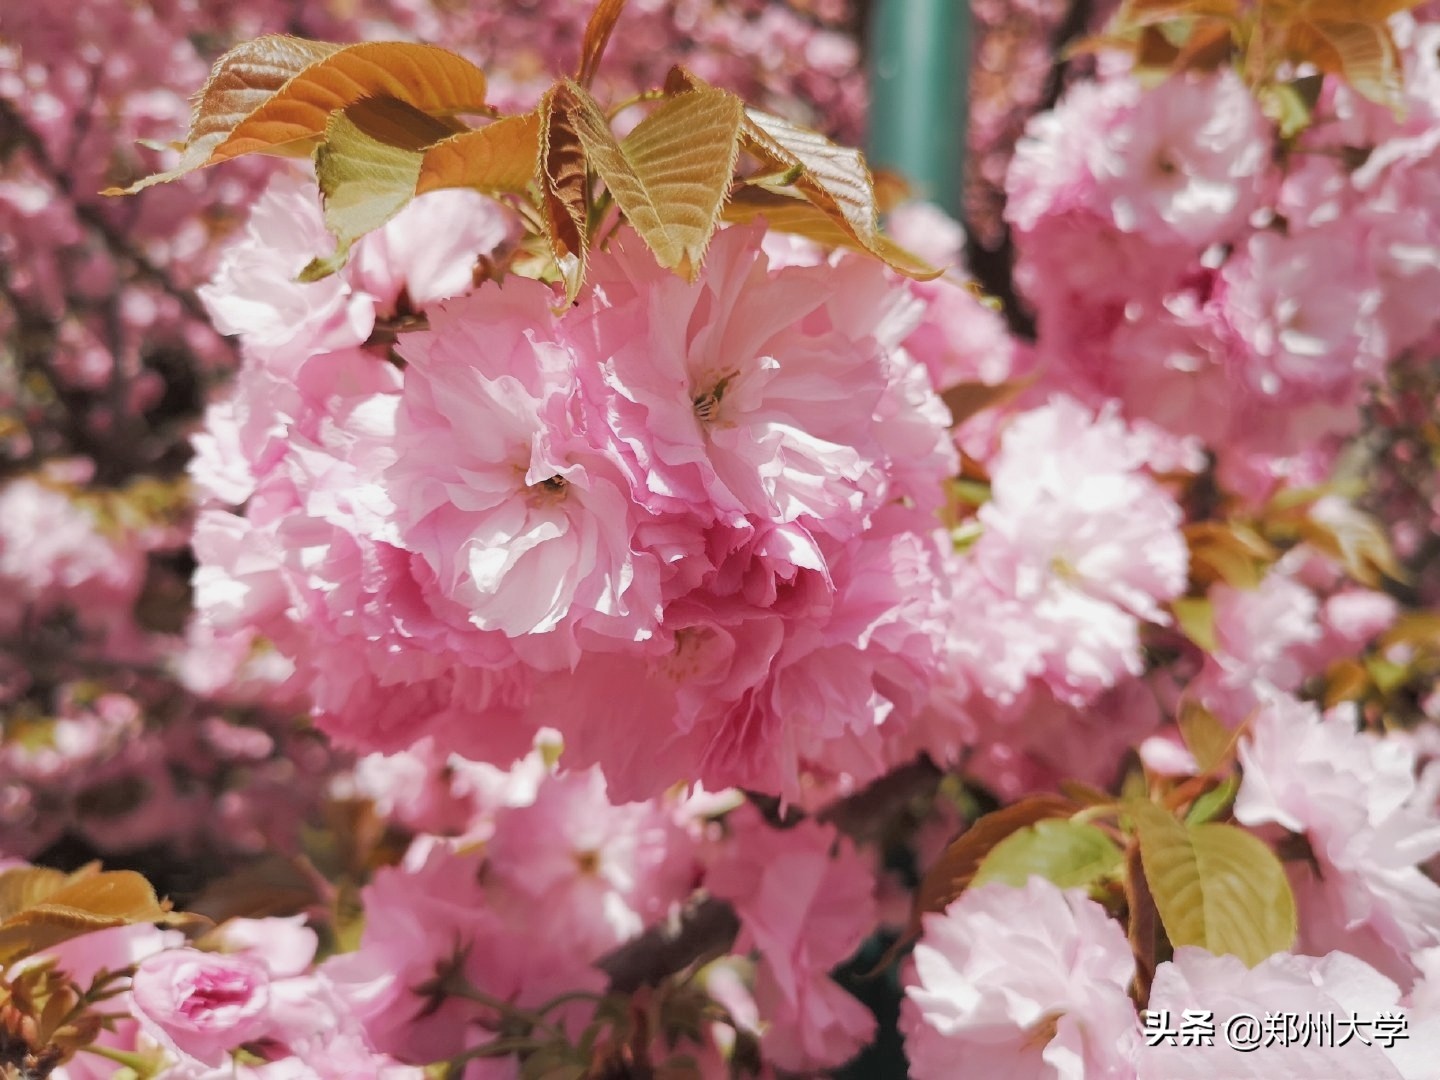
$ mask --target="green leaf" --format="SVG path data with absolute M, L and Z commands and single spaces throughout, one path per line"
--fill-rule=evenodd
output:
M 908 944 L 920 936 L 924 914 L 943 911 L 970 886 L 984 859 L 1006 837 L 1039 821 L 1067 818 L 1080 809 L 1078 803 L 1058 795 L 1040 794 L 1031 796 L 979 818 L 946 849 L 932 866 L 927 869 L 914 893 L 909 920 L 904 931 L 878 961 L 871 972 L 879 972 L 889 965 Z
M 946 848 L 938 860 L 925 873 L 915 894 L 910 930 L 918 934 L 922 913 L 942 911 L 971 885 L 985 857 L 1007 837 L 1040 821 L 1067 818 L 1079 808 L 1069 799 L 1054 795 L 1044 794 L 1029 797 L 980 818 Z
M 430 146 L 425 152 L 416 194 L 444 188 L 467 187 L 490 193 L 524 193 L 537 176 L 540 142 L 540 121 L 536 111 L 500 119 L 480 128 L 453 135 Z
M 1365 668 L 1372 681 L 1381 694 L 1390 695 L 1405 685 L 1411 677 L 1408 665 L 1397 663 L 1381 656 L 1372 656 L 1365 659 Z
M 872 178 L 862 153 L 856 149 L 840 146 L 817 132 L 756 109 L 747 109 L 744 130 L 746 148 L 777 170 L 803 169 L 795 184 L 813 203 L 828 211 L 866 248 L 870 248 L 879 236 L 878 209 Z
M 1380 588 L 1385 578 L 1403 582 L 1407 580 L 1407 573 L 1397 560 L 1383 527 L 1377 520 L 1349 502 L 1333 497 L 1319 500 L 1309 508 L 1309 514 L 1299 527 L 1301 536 L 1322 551 L 1340 561 L 1355 580 L 1372 588 Z
M 951 427 L 958 427 L 981 412 L 1007 403 L 1034 384 L 1033 377 L 996 383 L 964 382 L 953 385 L 942 392 L 941 398 L 950 410 L 952 418 Z
M 741 145 L 766 171 L 735 193 L 727 207 L 727 220 L 746 221 L 763 215 L 772 228 L 799 233 L 822 243 L 854 247 L 880 257 L 894 269 L 916 279 L 931 279 L 943 273 L 884 237 L 878 225 L 879 206 L 873 177 L 860 151 L 838 145 L 817 132 L 756 109 L 747 109 L 741 129 Z M 666 91 L 673 94 L 688 90 L 708 89 L 707 83 L 681 68 L 674 68 L 666 79 Z M 807 203 L 819 213 L 807 215 L 801 208 Z
M 1042 876 L 1062 888 L 1083 887 L 1115 870 L 1123 862 L 1124 852 L 1102 830 L 1091 824 L 1066 820 L 1043 820 L 1012 833 L 992 848 L 982 861 L 971 883 L 973 888 L 994 880 L 1016 886 L 1023 886 L 1033 874 Z
M 1180 707 L 1177 724 L 1186 747 L 1195 759 L 1202 774 L 1211 772 L 1224 762 L 1232 751 L 1238 739 L 1238 732 L 1225 726 L 1207 709 L 1194 700 L 1187 700 Z
M 1310 126 L 1313 115 L 1313 104 L 1302 92 L 1299 79 L 1287 82 L 1268 85 L 1258 89 L 1257 95 L 1263 114 L 1274 123 L 1282 139 L 1288 140 L 1293 139 Z
M 1203 521 L 1187 525 L 1183 531 L 1190 549 L 1190 573 L 1193 580 L 1206 585 L 1220 580 L 1238 589 L 1257 589 L 1268 567 L 1279 557 L 1279 553 L 1270 543 L 1248 526 L 1241 523 L 1222 521 Z
M 247 154 L 308 152 L 312 142 L 323 137 L 332 114 L 368 98 L 394 98 L 436 118 L 485 110 L 486 78 L 481 70 L 463 57 L 435 46 L 396 42 L 365 43 L 343 46 L 275 35 L 243 44 L 220 58 L 199 98 L 177 167 L 144 179 L 124 190 L 108 189 L 107 194 L 133 193 L 151 185 L 172 180 L 192 170 Z M 451 124 L 450 132 L 464 125 Z
M 1126 0 L 1117 19 L 1128 25 L 1151 25 L 1161 22 L 1182 19 L 1211 18 L 1239 19 L 1240 10 L 1236 0 Z
M 64 872 L 50 868 L 31 866 L 22 866 L 0 872 L 0 922 L 7 920 L 19 913 L 41 902 L 66 884 L 70 877 Z
M 324 142 L 315 150 L 316 173 L 323 199 L 325 224 L 338 240 L 335 254 L 312 261 L 301 273 L 300 281 L 314 281 L 343 267 L 352 244 L 363 235 L 384 225 L 413 198 L 421 169 L 424 148 L 449 134 L 449 128 L 429 115 L 393 98 L 375 98 L 359 102 L 333 114 L 327 124 Z
M 175 168 L 147 177 L 124 189 L 108 188 L 103 194 L 132 194 L 157 183 L 167 182 L 209 163 L 215 150 L 229 137 L 230 133 L 300 72 L 340 50 L 339 45 L 302 39 L 287 35 L 266 35 L 234 47 L 217 61 L 206 83 L 196 98 L 190 128 L 184 141 L 173 145 L 183 155 Z
M 1216 635 L 1214 605 L 1208 598 L 1181 597 L 1171 602 L 1171 608 L 1179 628 L 1189 640 L 1206 652 L 1212 653 L 1218 651 L 1218 639 Z
M 1292 54 L 1309 60 L 1322 70 L 1342 77 L 1358 92 L 1376 102 L 1398 108 L 1402 89 L 1403 67 L 1399 52 L 1384 20 L 1344 21 L 1316 18 L 1298 21 L 1291 29 L 1288 41 Z
M 1195 799 L 1186 815 L 1186 824 L 1191 825 L 1198 825 L 1215 819 L 1228 810 L 1239 787 L 1239 778 L 1234 775 L 1226 777 L 1220 784 Z
M 697 276 L 732 178 L 739 149 L 739 134 L 744 112 L 742 101 L 727 92 L 704 87 L 671 97 L 637 126 L 621 145 L 615 140 L 604 115 L 585 90 L 572 86 L 571 120 L 585 150 L 587 163 L 604 182 L 622 211 L 663 267 L 676 270 L 690 281 Z
M 1272 850 L 1252 834 L 1232 825 L 1209 823 L 1188 826 L 1154 803 L 1136 800 L 1125 807 L 1135 824 L 1145 876 L 1172 946 L 1197 945 L 1215 954 L 1234 954 L 1251 967 L 1272 954 L 1291 948 L 1297 928 L 1295 901 L 1282 865 Z

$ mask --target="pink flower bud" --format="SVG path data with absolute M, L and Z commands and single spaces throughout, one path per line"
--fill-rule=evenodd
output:
M 221 1066 L 227 1052 L 262 1035 L 270 1026 L 270 975 L 264 964 L 242 955 L 221 955 L 184 948 L 164 951 L 150 957 L 139 966 L 132 982 L 132 1010 L 148 1035 L 183 1059 L 192 1058 L 212 1067 Z

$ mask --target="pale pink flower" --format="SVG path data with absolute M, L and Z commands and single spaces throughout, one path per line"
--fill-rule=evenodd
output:
M 1194 692 L 1229 723 L 1237 724 L 1245 719 L 1265 687 L 1294 692 L 1309 672 L 1302 662 L 1306 651 L 1320 642 L 1319 605 L 1314 593 L 1278 567 L 1267 574 L 1256 589 L 1242 589 L 1221 582 L 1212 586 L 1208 594 L 1214 613 L 1216 648 L 1207 654 L 1204 667 L 1195 681 Z
M 960 283 L 946 277 L 932 282 L 911 282 L 910 289 L 925 305 L 921 322 L 905 340 L 905 349 L 924 365 L 935 389 L 945 390 L 959 383 L 976 382 L 994 385 L 1016 376 L 1020 366 L 1019 351 L 1000 314 L 984 304 Z
M 935 204 L 921 200 L 911 200 L 891 210 L 887 216 L 886 230 L 893 239 L 939 269 L 948 269 L 958 263 L 963 254 L 965 239 L 963 227 Z
M 1042 685 L 1034 686 L 1018 700 L 1007 704 L 974 702 L 970 705 L 975 731 L 963 757 L 965 773 L 975 778 L 999 798 L 1008 802 L 1037 791 L 1053 791 L 1062 780 L 1075 780 L 1107 788 L 1117 781 L 1128 749 L 1141 743 L 1162 725 L 1161 708 L 1151 687 L 1141 679 L 1125 679 L 1082 708 L 1062 702 Z
M 432 838 L 413 845 L 403 866 L 380 869 L 362 892 L 366 919 L 359 950 L 325 960 L 318 972 L 334 988 L 374 1049 L 413 1062 L 433 1062 L 495 1038 L 496 1013 L 485 1006 L 448 992 L 434 980 L 449 975 L 493 997 L 529 1008 L 567 991 L 603 989 L 605 978 L 584 956 L 551 937 L 549 926 L 520 912 L 511 919 L 492 908 L 480 877 L 483 860 L 473 855 L 460 855 Z M 563 1009 L 553 1015 L 568 1024 L 574 1013 Z
M 1012 159 L 1006 180 L 1006 219 L 1016 228 L 1027 233 L 1035 229 L 1045 218 L 1091 208 L 1096 201 L 1097 184 L 1089 162 L 1106 130 L 1120 117 L 1129 116 L 1141 94 L 1137 85 L 1129 79 L 1116 79 L 1099 82 L 1081 82 L 1072 87 L 1055 109 L 1041 112 L 1031 119 Z
M 477 939 L 497 933 L 498 919 L 487 907 L 479 880 L 480 859 L 457 856 L 435 847 L 422 865 L 409 869 L 398 867 L 380 869 L 362 892 L 366 920 L 359 950 L 331 957 L 319 968 L 363 1026 L 372 1045 L 383 1052 L 429 1060 L 459 1052 L 465 1046 L 464 1020 L 476 1010 L 461 998 L 435 998 L 436 1007 L 426 1010 L 427 999 L 417 990 L 446 970 L 454 969 Z
M 1421 1080 L 1433 1074 L 1433 1041 L 1440 1033 L 1440 1018 L 1408 1015 L 1408 1035 L 1388 1047 L 1371 1033 L 1377 1015 L 1409 1013 L 1400 1004 L 1400 988 L 1362 960 L 1338 951 L 1319 958 L 1278 953 L 1249 968 L 1237 956 L 1215 956 L 1189 945 L 1176 950 L 1173 961 L 1162 963 L 1156 972 L 1148 1005 L 1153 1029 L 1179 1029 L 1186 1011 L 1209 1012 L 1215 1024 L 1215 1038 L 1187 1045 L 1152 1033 L 1145 1036 L 1135 1056 L 1139 1080 L 1206 1080 L 1217 1077 L 1263 1080 L 1281 1076 L 1305 1080 Z M 1249 1049 L 1234 1049 L 1224 1027 L 1235 1016 L 1255 1017 L 1258 1037 Z M 1266 1040 L 1266 1017 L 1279 1019 L 1279 1030 L 1295 1033 Z M 1334 1034 L 1327 1037 L 1315 1028 L 1327 1022 Z M 1237 1042 L 1248 1043 L 1242 1027 L 1235 1029 Z M 1346 1025 L 1353 1017 L 1365 1022 L 1358 1030 Z M 1304 1039 L 1299 1024 L 1310 1026 L 1309 1039 Z M 1293 1017 L 1295 1026 L 1287 1029 L 1285 1016 Z
M 1385 344 L 1373 323 L 1381 292 L 1373 271 L 1364 258 L 1364 237 L 1353 219 L 1286 236 L 1273 232 L 1256 232 L 1222 269 L 1216 299 L 1234 336 L 1229 364 L 1234 378 L 1265 403 L 1284 405 L 1330 402 L 1351 405 L 1362 379 L 1377 374 L 1385 358 Z
M 886 337 L 896 345 L 912 324 L 907 315 L 887 327 L 875 319 L 906 299 L 876 268 L 856 261 L 837 266 L 769 268 L 755 229 L 730 229 L 715 237 L 699 280 L 691 286 L 676 276 L 657 272 L 653 258 L 629 235 L 612 246 L 613 255 L 593 261 L 591 275 L 604 306 L 594 313 L 594 330 L 606 360 L 602 369 L 612 421 L 642 470 L 645 501 L 656 509 L 690 511 L 706 519 L 738 524 L 746 514 L 778 525 L 803 520 L 810 529 L 851 536 L 882 495 L 884 453 L 876 441 L 876 409 L 887 382 Z
M 635 551 L 636 511 L 631 502 L 628 478 L 604 445 L 604 434 L 588 433 L 575 395 L 574 368 L 582 363 L 551 314 L 552 292 L 540 284 L 513 278 L 503 289 L 490 285 L 466 300 L 443 304 L 431 314 L 431 330 L 407 337 L 401 348 L 409 364 L 395 431 L 397 455 L 385 479 L 396 500 L 396 520 L 402 542 L 427 560 L 443 593 L 465 607 L 474 626 L 520 638 L 580 624 L 635 641 L 651 634 L 659 613 L 659 570 L 654 560 Z M 573 661 L 575 647 L 541 659 L 546 667 Z
M 304 914 L 288 917 L 273 917 L 260 919 L 238 918 L 226 921 L 219 932 L 227 953 L 247 956 L 263 963 L 273 978 L 284 979 L 300 975 L 308 969 L 314 958 L 318 945 L 318 935 L 307 926 Z
M 816 975 L 798 983 L 793 990 L 786 990 L 773 964 L 761 962 L 756 971 L 755 1004 L 763 1024 L 761 1035 L 762 1054 L 773 1067 L 802 1074 L 817 1067 L 839 1065 L 854 1057 L 875 1039 L 876 1019 L 868 1008 L 827 975 Z
M 1314 707 L 1276 694 L 1263 704 L 1238 752 L 1245 775 L 1234 806 L 1237 819 L 1250 826 L 1273 823 L 1307 838 L 1319 875 L 1304 862 L 1290 864 L 1300 909 L 1301 947 L 1316 955 L 1336 948 L 1355 953 L 1391 976 L 1409 983 L 1414 973 L 1411 958 L 1418 950 L 1440 944 L 1440 890 L 1418 867 L 1440 850 L 1440 821 L 1433 806 L 1417 805 L 1416 752 L 1409 742 L 1356 731 L 1353 715 L 1342 709 L 1322 718 Z
M 1177 75 L 1142 93 L 1132 108 L 1090 145 L 1089 164 L 1098 184 L 1097 199 L 1108 206 L 1119 230 L 1149 234 L 1165 241 L 1176 237 L 1199 248 L 1226 239 L 1242 226 L 1263 195 L 1261 182 L 1268 169 L 1273 134 L 1252 93 L 1233 72 L 1225 71 L 1212 76 Z
M 354 288 L 374 298 L 380 310 L 391 312 L 427 307 L 440 300 L 462 295 L 472 288 L 478 259 L 492 254 L 508 240 L 514 228 L 514 216 L 491 199 L 469 189 L 452 189 L 429 192 L 411 199 L 385 226 L 358 241 L 343 272 Z
M 787 830 L 771 829 L 747 806 L 726 819 L 732 830 L 725 849 L 711 866 L 705 879 L 708 890 L 733 904 L 743 927 L 737 947 L 758 950 L 757 1002 L 766 1025 L 761 1044 L 783 1067 L 800 1070 L 841 1065 L 874 1036 L 874 1018 L 830 980 L 829 971 L 851 955 L 878 920 L 872 871 L 846 839 L 834 855 L 835 829 L 809 820 Z
M 1433 128 L 1407 146 L 1390 144 L 1378 148 L 1356 180 L 1369 197 L 1358 211 L 1370 224 L 1369 240 L 1372 257 L 1381 288 L 1378 318 L 1394 351 L 1424 345 L 1434 334 L 1433 299 L 1440 291 L 1440 219 L 1431 209 L 1440 185 L 1440 172 L 1434 165 L 1435 149 L 1440 146 L 1440 128 Z M 1377 186 L 1374 181 L 1377 176 L 1383 178 Z
M 0 632 L 15 633 L 24 615 L 43 616 L 62 606 L 70 607 L 83 625 L 123 632 L 130 610 L 144 583 L 145 559 L 143 547 L 128 535 L 104 535 L 95 516 L 62 486 L 24 475 L 0 486 Z
M 131 983 L 131 1009 L 146 1033 L 158 1043 L 179 1056 L 219 1067 L 228 1052 L 269 1032 L 274 1023 L 270 1011 L 270 974 L 263 962 L 241 955 L 223 955 L 182 948 L 163 951 L 140 962 Z
M 912 1075 L 917 1080 L 943 1080 L 962 1075 L 1068 1080 L 1132 1079 L 1140 1026 L 1127 992 L 1135 964 L 1122 927 L 1079 889 L 1064 892 L 1042 878 L 1032 877 L 1023 890 L 996 883 L 968 890 L 942 913 L 926 914 L 922 936 L 904 976 L 906 995 L 900 1018 Z
M 352 290 L 343 275 L 334 275 L 306 285 L 296 280 L 301 270 L 314 258 L 332 253 L 335 239 L 326 231 L 314 181 L 295 172 L 278 172 L 251 212 L 243 240 L 228 248 L 212 283 L 200 289 L 215 325 L 222 333 L 242 335 L 251 347 L 296 358 L 312 353 L 357 345 L 367 338 L 374 324 L 374 298 Z
M 997 589 L 1021 605 L 1041 656 L 1042 678 L 1059 697 L 1081 704 L 1126 675 L 1142 671 L 1138 637 L 1140 621 L 1168 622 L 1160 604 L 1183 592 L 1189 553 L 1179 529 L 1183 514 L 1172 498 L 1144 472 L 1144 443 L 1135 439 L 1112 409 L 1095 416 L 1072 399 L 1057 397 L 1046 405 L 1017 417 L 1006 431 L 997 458 L 990 464 L 993 497 L 978 512 L 984 531 L 971 554 Z
M 948 617 L 949 596 L 933 537 L 904 527 L 916 524 L 909 511 L 893 506 L 884 511 L 885 526 L 850 544 L 812 547 L 804 537 L 771 529 L 735 550 L 704 589 L 668 605 L 661 634 L 648 654 L 595 653 L 584 656 L 569 677 L 537 680 L 532 701 L 537 720 L 554 722 L 565 734 L 567 761 L 602 764 L 615 798 L 647 798 L 682 778 L 701 781 L 709 789 L 741 786 L 776 792 L 800 802 L 811 773 L 847 776 L 861 784 L 882 772 L 911 719 L 924 707 Z
M 469 290 L 476 258 L 490 253 L 508 237 L 506 215 L 490 200 L 468 191 L 436 192 L 414 199 L 382 228 L 360 239 L 343 270 L 314 282 L 298 282 L 298 275 L 313 258 L 329 256 L 335 249 L 335 238 L 326 230 L 314 179 L 287 172 L 277 174 L 252 211 L 243 240 L 228 248 L 212 283 L 200 291 L 220 332 L 240 335 L 247 346 L 274 362 L 295 363 L 304 357 L 362 344 L 369 336 L 379 315 L 420 307 Z
M 588 957 L 597 957 L 640 933 L 648 925 L 662 919 L 687 898 L 699 880 L 700 870 L 692 841 L 662 802 L 614 804 L 607 798 L 605 779 L 597 768 L 547 777 L 528 806 L 501 809 L 495 816 L 494 833 L 486 847 L 489 868 L 501 890 L 495 904 L 521 917 L 549 927 L 553 940 Z

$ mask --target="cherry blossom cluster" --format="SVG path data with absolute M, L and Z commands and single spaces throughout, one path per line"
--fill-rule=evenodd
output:
M 504 764 L 544 725 L 561 730 L 569 762 L 603 764 L 613 791 L 643 797 L 687 779 L 716 790 L 736 784 L 800 799 L 802 772 L 869 780 L 887 767 L 892 739 L 922 705 L 943 632 L 944 578 L 932 515 L 955 463 L 944 412 L 921 368 L 900 346 L 918 305 L 858 257 L 814 266 L 773 263 L 753 229 L 723 232 L 694 285 L 665 273 L 625 238 L 592 261 L 588 291 L 559 319 L 548 288 L 514 276 L 470 291 L 472 265 L 507 242 L 499 214 L 460 194 L 422 198 L 370 239 L 339 277 L 307 286 L 291 280 L 324 236 L 315 195 L 299 180 L 273 186 L 207 294 L 222 327 L 238 329 L 248 357 L 232 395 L 216 405 L 193 472 L 217 502 L 245 503 L 245 513 L 206 509 L 196 529 L 200 621 L 218 633 L 257 631 L 295 661 L 325 730 L 358 749 L 399 749 L 432 732 L 446 749 Z M 424 313 L 427 329 L 366 347 L 400 298 Z
M 1083 399 L 1119 399 L 1128 414 L 1205 442 L 1229 491 L 1262 501 L 1283 485 L 1299 486 L 1326 478 L 1342 440 L 1359 431 L 1364 393 L 1398 360 L 1432 353 L 1435 228 L 1426 195 L 1435 127 L 1433 23 L 1404 22 L 1405 96 L 1401 117 L 1328 80 L 1309 128 L 1282 145 L 1255 97 L 1233 73 L 1176 77 L 1146 91 L 1128 74 L 1076 86 L 1055 111 L 1036 118 L 1010 172 L 1007 215 L 1020 251 L 1019 284 L 1037 313 L 1039 357 Z

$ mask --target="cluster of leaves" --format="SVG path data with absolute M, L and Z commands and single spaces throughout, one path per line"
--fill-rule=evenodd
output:
M 754 108 L 677 66 L 663 86 L 606 110 L 588 90 L 626 0 L 600 0 L 588 26 L 576 77 L 557 80 L 531 112 L 502 116 L 486 103 L 486 75 L 456 53 L 425 44 L 373 43 L 344 46 L 276 35 L 247 42 L 222 56 L 199 95 L 177 166 L 107 194 L 130 193 L 245 154 L 313 155 L 328 226 L 337 238 L 337 251 L 305 268 L 302 279 L 318 279 L 342 267 L 352 242 L 390 219 L 417 194 L 445 188 L 472 188 L 512 205 L 534 231 L 535 276 L 563 281 L 568 301 L 579 292 L 589 249 L 607 235 L 618 209 L 663 266 L 693 280 L 720 221 L 742 222 L 764 217 L 769 227 L 868 252 L 911 277 L 930 277 L 938 272 L 882 236 L 875 183 L 860 152 L 839 146 L 820 134 Z M 654 106 L 622 139 L 614 122 L 629 106 Z M 473 128 L 461 116 L 485 118 Z
M 1137 958 L 1136 1001 L 1144 1007 L 1153 971 L 1178 947 L 1194 944 L 1216 954 L 1234 954 L 1250 965 L 1293 946 L 1298 927 L 1295 901 L 1280 856 L 1252 833 L 1226 820 L 1240 781 L 1236 750 L 1244 728 L 1229 729 L 1203 708 L 1189 702 L 1178 716 L 1178 727 L 1199 771 L 1189 778 L 1160 778 L 1138 769 L 1126 777 L 1118 796 L 1075 783 L 1062 784 L 1063 794 L 1036 794 L 978 818 L 927 871 L 916 892 L 909 926 L 897 949 L 920 935 L 924 914 L 942 911 L 968 888 L 996 881 L 1021 888 L 1032 875 L 1042 876 L 1063 888 L 1083 888 L 1125 922 Z
M 1389 17 L 1417 6 L 1422 0 L 1126 0 L 1103 35 L 1085 42 L 1082 47 L 1120 47 L 1133 53 L 1138 69 L 1158 75 L 1181 70 L 1213 70 L 1223 65 L 1235 65 L 1281 124 L 1282 134 L 1291 135 L 1306 127 L 1319 85 L 1315 74 L 1341 77 L 1363 96 L 1393 107 L 1398 104 L 1402 74 L 1398 49 L 1387 25 Z

